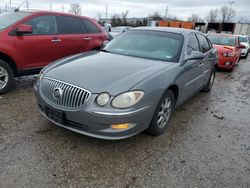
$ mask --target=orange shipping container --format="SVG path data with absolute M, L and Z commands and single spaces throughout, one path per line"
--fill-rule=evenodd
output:
M 192 29 L 194 29 L 195 26 L 193 22 L 182 22 L 181 24 L 181 28 Z
M 181 24 L 181 22 L 175 21 L 170 21 L 169 27 L 175 27 L 180 28 Z
M 167 21 L 160 21 L 159 24 L 160 27 L 169 27 L 169 22 Z

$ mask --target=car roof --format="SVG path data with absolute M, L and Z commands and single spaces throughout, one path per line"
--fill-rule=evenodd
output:
M 245 35 L 238 35 L 239 37 L 243 37 L 247 38 L 249 36 Z
M 134 28 L 130 30 L 140 30 L 155 31 L 169 32 L 176 33 L 184 35 L 187 35 L 191 33 L 199 33 L 203 34 L 201 32 L 194 30 L 181 28 L 167 27 L 136 27 L 138 28 Z
M 34 10 L 24 11 L 20 10 L 22 11 L 16 11 L 19 12 L 23 12 L 30 13 L 32 15 L 47 14 L 56 15 L 60 16 L 58 15 L 65 16 L 70 16 L 77 17 L 86 18 L 94 20 L 94 19 L 84 16 L 78 15 L 67 13 L 57 12 L 53 11 L 41 10 Z
M 210 33 L 207 35 L 213 35 L 222 36 L 229 37 L 233 37 L 237 38 L 238 36 L 239 35 L 227 34 L 221 33 L 223 34 L 219 33 Z

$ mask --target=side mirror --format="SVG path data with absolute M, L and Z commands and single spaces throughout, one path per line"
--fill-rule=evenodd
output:
M 192 51 L 190 55 L 188 55 L 185 59 L 185 61 L 190 60 L 200 60 L 205 58 L 205 55 L 202 53 L 198 51 Z
M 240 44 L 239 48 L 244 49 L 246 48 L 246 46 L 242 44 Z
M 33 28 L 31 27 L 33 26 L 22 24 L 18 26 L 16 30 L 16 33 L 19 34 L 29 34 L 33 33 Z

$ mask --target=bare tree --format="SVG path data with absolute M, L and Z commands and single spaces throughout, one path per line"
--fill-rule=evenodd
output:
M 177 21 L 181 19 L 177 16 L 175 15 L 168 15 L 166 19 L 172 20 L 175 21 L 173 20 Z
M 126 27 L 127 23 L 127 17 L 129 12 L 127 9 L 124 13 L 123 11 L 121 15 L 123 23 Z
M 217 9 L 211 9 L 208 14 L 205 18 L 207 22 L 216 22 L 218 17 L 219 10 Z
M 250 24 L 250 19 L 243 17 L 241 17 L 238 21 L 238 23 Z
M 82 12 L 80 4 L 76 3 L 72 4 L 71 4 L 70 8 L 69 13 L 72 13 L 77 15 L 81 15 Z
M 115 14 L 111 16 L 111 25 L 115 27 L 118 26 L 120 26 L 122 22 L 122 20 L 119 14 L 115 13 Z
M 150 17 L 153 21 L 154 20 L 158 21 L 163 20 L 163 16 L 158 12 L 156 12 L 151 15 L 149 15 L 149 19 Z
M 188 19 L 188 21 L 195 22 L 204 22 L 204 21 L 200 16 L 196 14 L 192 14 Z
M 223 23 L 227 22 L 231 22 L 236 15 L 236 11 L 232 8 L 227 7 L 229 6 L 224 6 L 220 9 L 220 13 L 222 18 L 221 22 L 222 20 Z

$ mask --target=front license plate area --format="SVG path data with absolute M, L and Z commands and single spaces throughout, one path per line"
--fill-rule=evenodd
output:
M 63 125 L 64 123 L 64 112 L 50 107 L 46 107 L 46 114 L 48 118 L 58 123 Z

